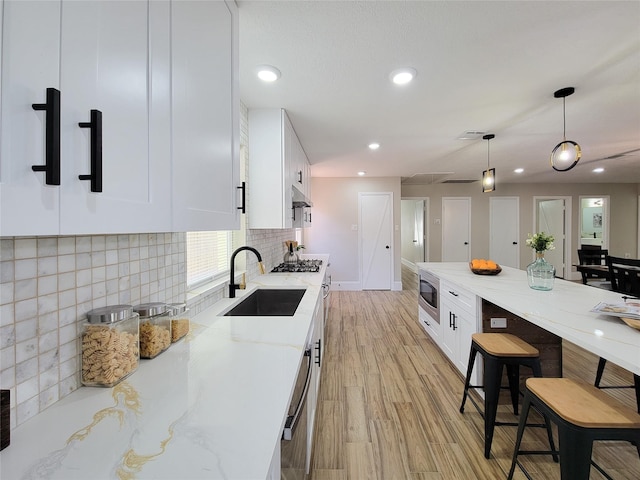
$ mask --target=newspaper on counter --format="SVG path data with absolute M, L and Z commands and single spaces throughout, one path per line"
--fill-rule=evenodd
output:
M 640 300 L 627 302 L 612 303 L 600 302 L 590 311 L 592 312 L 621 317 L 626 317 L 634 319 L 640 319 Z

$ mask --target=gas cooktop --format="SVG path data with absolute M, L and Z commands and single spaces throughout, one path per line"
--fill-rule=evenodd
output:
M 296 272 L 304 272 L 315 273 L 319 272 L 322 264 L 322 260 L 310 259 L 306 259 L 304 260 L 300 260 L 296 263 L 282 263 L 272 269 L 270 273 Z

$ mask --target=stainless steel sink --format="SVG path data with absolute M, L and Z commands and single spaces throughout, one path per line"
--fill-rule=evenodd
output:
M 259 288 L 245 298 L 235 306 L 224 314 L 224 316 L 293 316 L 306 290 L 307 289 L 275 289 Z

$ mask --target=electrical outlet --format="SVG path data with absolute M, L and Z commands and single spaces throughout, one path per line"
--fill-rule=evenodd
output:
M 490 321 L 491 328 L 507 328 L 507 319 L 505 318 L 491 318 L 491 323 Z

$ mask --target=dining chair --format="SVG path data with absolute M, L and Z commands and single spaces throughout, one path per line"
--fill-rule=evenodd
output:
M 601 267 L 606 266 L 606 258 L 608 255 L 608 249 L 588 249 L 583 246 L 583 248 L 577 250 L 580 266 L 589 265 L 599 266 Z M 602 280 L 608 280 L 608 274 L 596 270 L 580 269 L 583 284 L 588 284 L 589 280 L 597 279 Z
M 611 283 L 611 289 L 616 292 L 630 296 L 640 298 L 640 260 L 609 256 L 607 256 L 606 261 L 609 271 Z M 634 384 L 621 386 L 602 386 L 601 381 L 606 363 L 605 358 L 600 358 L 596 374 L 594 385 L 599 388 L 635 388 L 637 409 L 640 414 L 640 376 L 634 374 Z

